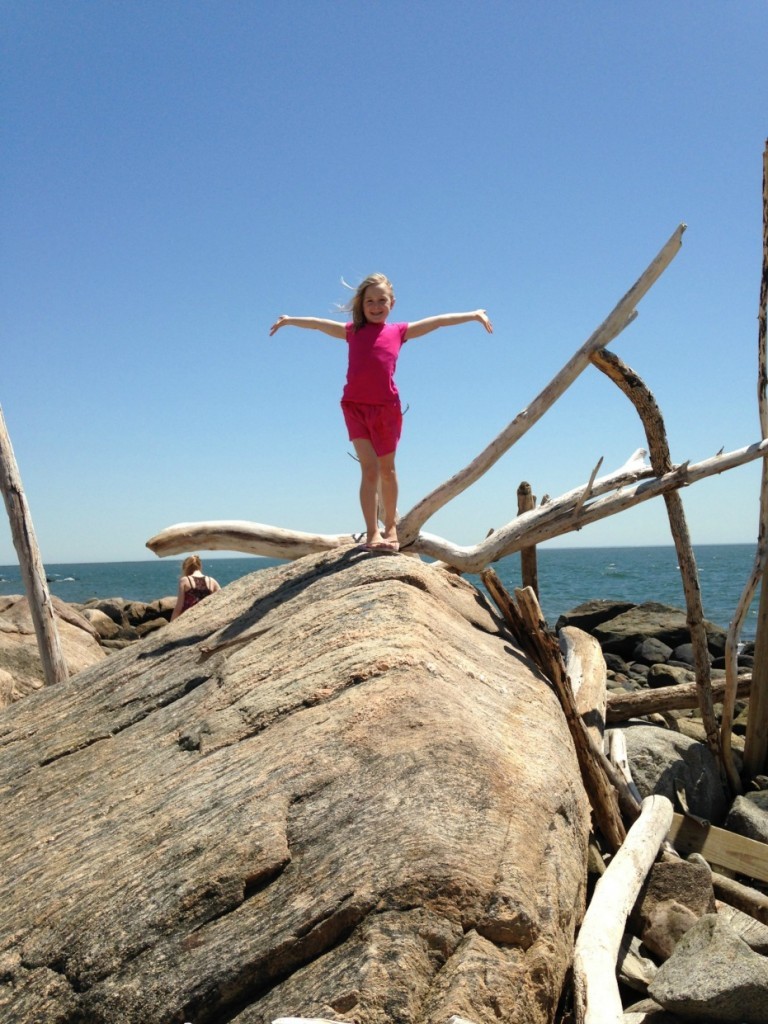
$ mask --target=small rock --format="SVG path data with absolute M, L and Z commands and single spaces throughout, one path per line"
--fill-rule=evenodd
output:
M 633 651 L 632 656 L 633 660 L 651 666 L 668 661 L 672 653 L 672 648 L 654 637 L 648 637 L 636 645 Z
M 768 1001 L 768 961 L 754 951 L 740 938 L 729 924 L 713 914 L 702 917 L 681 939 L 669 959 L 662 965 L 649 987 L 649 995 L 664 1008 L 688 1019 L 703 1022 L 711 1021 L 720 1024 L 765 1024 Z
M 648 687 L 655 688 L 679 685 L 695 681 L 695 674 L 685 667 L 678 667 L 667 664 L 657 664 L 652 665 L 649 670 L 647 678 Z
M 743 796 L 737 796 L 734 800 L 725 822 L 725 828 L 741 835 L 768 844 L 768 810 L 763 809 L 760 802 Z M 768 858 L 768 846 L 765 854 Z M 751 794 L 752 797 L 759 794 Z

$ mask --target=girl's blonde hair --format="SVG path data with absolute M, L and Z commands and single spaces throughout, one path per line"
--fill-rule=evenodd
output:
M 358 285 L 353 298 L 348 304 L 341 308 L 351 313 L 354 329 L 359 330 L 367 322 L 364 315 L 363 308 L 364 293 L 368 286 L 373 285 L 383 286 L 387 289 L 394 301 L 394 292 L 392 284 L 388 278 L 382 273 L 374 273 L 369 275 Z
M 194 571 L 198 570 L 202 571 L 202 563 L 199 555 L 195 554 L 187 557 L 182 564 L 182 576 L 191 575 Z

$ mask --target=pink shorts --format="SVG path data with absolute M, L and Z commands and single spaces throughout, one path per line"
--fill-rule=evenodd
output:
M 350 440 L 366 439 L 370 441 L 377 456 L 382 457 L 395 451 L 400 438 L 403 418 L 399 403 L 394 403 L 373 405 L 343 401 L 341 405 Z

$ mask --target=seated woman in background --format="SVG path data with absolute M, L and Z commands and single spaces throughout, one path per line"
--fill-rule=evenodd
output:
M 202 571 L 202 563 L 198 554 L 187 556 L 182 565 L 182 572 L 179 584 L 177 602 L 171 616 L 171 621 L 209 595 L 221 589 L 219 583 L 212 577 L 204 575 Z

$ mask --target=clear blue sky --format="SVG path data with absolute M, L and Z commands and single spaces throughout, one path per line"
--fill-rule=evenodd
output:
M 359 530 L 358 475 L 338 408 L 347 347 L 319 333 L 286 329 L 270 340 L 267 330 L 278 314 L 331 316 L 348 295 L 340 285 L 380 269 L 394 281 L 399 321 L 485 306 L 496 327 L 492 337 L 475 324 L 440 331 L 405 347 L 398 370 L 399 391 L 410 406 L 398 459 L 402 512 L 473 458 L 539 392 L 605 317 L 681 221 L 688 225 L 680 255 L 640 305 L 638 319 L 611 347 L 647 381 L 664 411 L 674 461 L 697 461 L 760 439 L 756 400 L 762 156 L 768 125 L 768 5 L 763 0 L 623 3 L 445 2 L 244 2 L 240 0 L 2 0 L 2 115 L 2 344 L 0 400 L 45 561 L 151 559 L 144 542 L 167 525 L 186 521 L 241 519 L 321 532 Z M 518 483 L 554 496 L 585 482 L 600 456 L 609 471 L 646 443 L 637 415 L 613 384 L 591 367 L 547 415 L 482 481 L 428 523 L 427 530 L 468 544 L 515 517 Z M 751 542 L 756 538 L 760 471 L 754 463 L 683 492 L 694 543 Z M 588 546 L 671 543 L 663 503 L 659 500 L 555 542 Z M 17 561 L 6 515 L 1 511 L 0 565 Z

